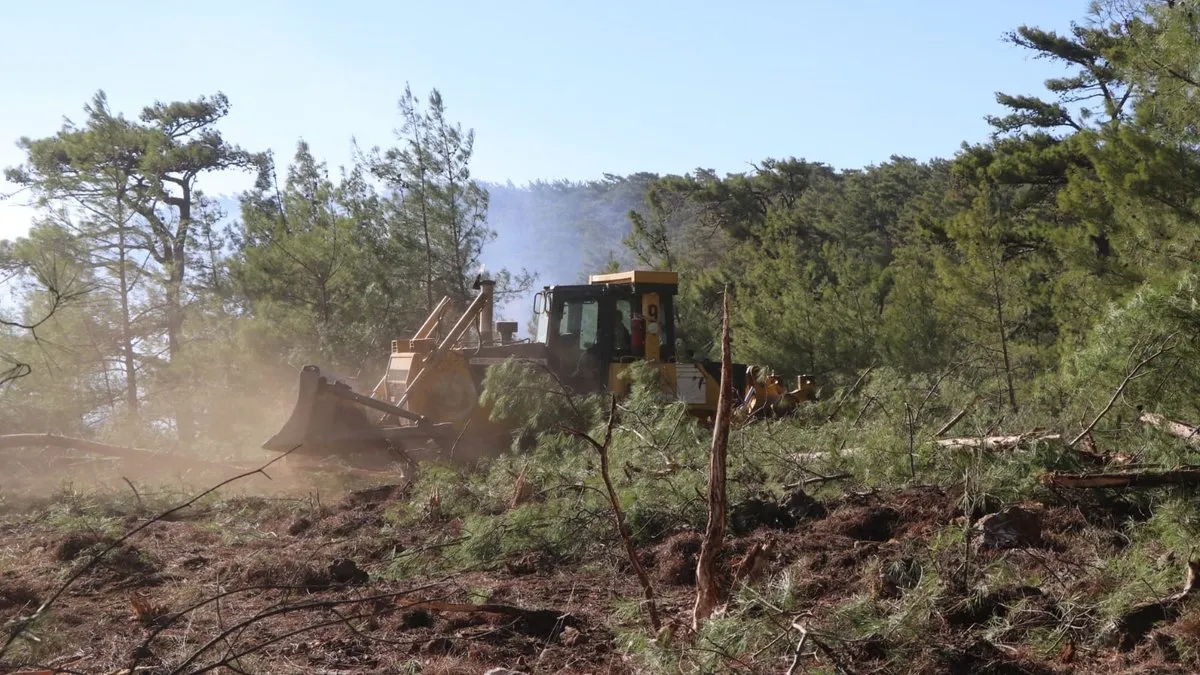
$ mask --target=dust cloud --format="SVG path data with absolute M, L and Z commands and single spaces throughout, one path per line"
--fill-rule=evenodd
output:
M 177 503 L 241 474 L 249 474 L 219 488 L 219 496 L 294 498 L 319 494 L 329 498 L 363 486 L 404 482 L 403 473 L 358 471 L 314 466 L 300 457 L 283 457 L 260 446 L 287 421 L 297 400 L 299 368 L 256 363 L 241 381 L 228 381 L 226 370 L 216 364 L 194 374 L 197 386 L 179 395 L 147 396 L 140 424 L 103 423 L 85 439 L 67 420 L 39 420 L 39 424 L 19 425 L 0 434 L 0 513 L 15 505 L 49 501 L 77 504 L 97 497 L 118 498 L 132 505 L 153 503 L 156 507 Z M 190 447 L 180 447 L 170 431 L 162 431 L 179 400 L 202 402 L 191 408 L 197 437 Z M 14 444 L 15 434 L 45 434 L 55 435 L 54 442 Z M 37 387 L 36 377 L 20 385 Z

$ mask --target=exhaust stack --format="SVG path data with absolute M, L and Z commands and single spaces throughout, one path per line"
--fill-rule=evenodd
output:
M 480 282 L 480 295 L 485 298 L 479 317 L 479 327 L 480 341 L 482 346 L 490 346 L 494 343 L 493 334 L 493 309 L 494 287 L 495 283 L 493 280 L 483 279 Z

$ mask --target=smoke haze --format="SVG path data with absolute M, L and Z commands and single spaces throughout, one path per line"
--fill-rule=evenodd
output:
M 623 243 L 631 228 L 629 213 L 632 209 L 646 214 L 645 190 L 655 176 L 647 173 L 628 177 L 608 176 L 602 179 L 584 182 L 537 182 L 518 187 L 511 184 L 484 184 L 490 195 L 488 223 L 498 236 L 485 246 L 481 258 L 490 271 L 505 268 L 514 272 L 524 269 L 537 275 L 533 288 L 497 303 L 497 317 L 517 321 L 520 327 L 519 336 L 527 336 L 526 325 L 532 315 L 533 295 L 546 285 L 585 283 L 588 275 L 601 272 L 613 258 L 623 267 L 631 266 L 633 261 Z

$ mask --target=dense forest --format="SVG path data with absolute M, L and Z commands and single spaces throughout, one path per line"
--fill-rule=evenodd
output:
M 1136 7 L 1115 0 L 1097 7 L 1065 35 L 1023 25 L 1007 36 L 1013 48 L 1063 64 L 1068 72 L 1038 92 L 999 92 L 991 137 L 929 162 L 899 156 L 877 166 L 841 170 L 807 159 L 766 158 L 753 171 L 726 175 L 701 168 L 685 175 L 605 176 L 592 182 L 545 182 L 522 186 L 480 183 L 471 174 L 474 133 L 452 118 L 440 93 L 402 93 L 394 146 L 358 149 L 354 164 L 334 172 L 301 141 L 290 159 L 243 147 L 221 130 L 232 103 L 219 93 L 186 101 L 152 103 L 133 118 L 110 108 L 102 91 L 84 107 L 85 117 L 49 137 L 19 139 L 27 158 L 4 175 L 40 208 L 28 236 L 0 244 L 0 265 L 17 304 L 3 316 L 0 428 L 155 441 L 159 446 L 227 443 L 260 432 L 264 406 L 284 405 L 297 367 L 310 361 L 368 381 L 378 374 L 390 340 L 411 333 L 443 294 L 464 302 L 483 261 L 498 284 L 504 314 L 525 324 L 535 288 L 613 267 L 672 268 L 680 273 L 682 339 L 699 354 L 716 355 L 722 289 L 732 287 L 734 358 L 839 385 L 871 366 L 908 376 L 954 372 L 999 409 L 1077 412 L 1099 406 L 1131 365 L 1168 346 L 1172 377 L 1140 378 L 1128 385 L 1145 402 L 1168 400 L 1177 414 L 1196 416 L 1198 261 L 1200 257 L 1200 116 L 1193 103 L 1200 84 L 1200 32 L 1189 4 L 1159 1 Z M 206 177 L 233 170 L 257 179 L 230 210 L 204 191 Z

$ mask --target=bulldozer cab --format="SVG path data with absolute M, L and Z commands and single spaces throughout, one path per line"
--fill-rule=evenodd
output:
M 633 271 L 613 274 L 591 275 L 588 284 L 547 286 L 536 297 L 537 331 L 536 341 L 546 345 L 550 365 L 569 386 L 578 390 L 593 391 L 612 386 L 613 365 L 643 360 L 672 361 L 675 355 L 674 297 L 678 286 L 677 276 L 674 272 Z

